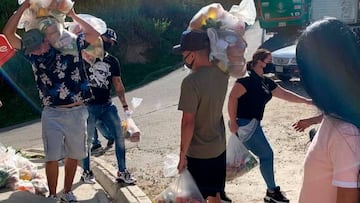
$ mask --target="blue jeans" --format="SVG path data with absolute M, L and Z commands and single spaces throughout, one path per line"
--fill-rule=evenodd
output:
M 111 103 L 96 105 L 88 105 L 88 109 L 89 115 L 87 122 L 88 126 L 87 128 L 88 132 L 88 140 L 87 138 L 88 145 L 90 145 L 95 132 L 97 127 L 104 135 L 106 137 L 114 139 L 115 147 L 115 153 L 117 161 L 118 170 L 122 172 L 126 170 L 125 155 L 125 145 L 124 138 L 122 132 L 121 121 L 117 109 L 115 105 Z M 83 166 L 84 170 L 90 170 L 90 156 L 91 152 L 89 148 L 87 157 L 83 159 Z
M 274 158 L 273 151 L 271 147 L 266 138 L 259 121 L 258 123 L 255 130 L 253 134 L 245 139 L 244 139 L 243 143 L 248 150 L 249 150 L 259 158 L 260 162 L 260 170 L 263 177 L 266 183 L 268 189 L 273 190 L 276 186 L 274 178 L 274 167 L 273 162 Z M 252 120 L 244 119 L 238 119 L 237 122 L 239 127 L 244 126 L 250 122 Z
M 93 135 L 92 142 L 92 146 L 101 145 L 101 143 L 98 136 L 98 129 L 104 137 L 108 140 L 113 139 L 107 136 L 111 135 L 110 134 L 109 130 L 105 124 L 100 120 L 96 122 L 96 128 Z

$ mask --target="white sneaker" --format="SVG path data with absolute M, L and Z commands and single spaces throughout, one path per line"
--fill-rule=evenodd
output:
M 116 180 L 119 182 L 123 182 L 127 184 L 133 184 L 137 181 L 136 180 L 135 178 L 131 176 L 130 172 L 129 172 L 126 168 L 124 172 L 117 171 L 119 172 L 117 172 L 117 176 Z
M 96 183 L 95 178 L 92 171 L 91 170 L 89 171 L 84 171 L 81 176 L 81 179 L 80 180 L 85 183 L 90 184 L 94 184 Z
M 62 193 L 60 194 L 60 198 L 61 202 L 72 203 L 78 202 L 74 194 L 70 191 L 71 192 L 66 193 Z
M 53 195 L 50 195 L 46 198 L 52 200 L 54 200 L 56 203 L 60 200 L 56 197 L 58 196 Z

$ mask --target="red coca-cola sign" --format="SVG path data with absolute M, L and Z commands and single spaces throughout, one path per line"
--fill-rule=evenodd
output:
M 5 35 L 1 34 L 0 35 L 0 67 L 8 61 L 15 53 L 15 49 L 13 48 L 12 47 L 6 38 Z

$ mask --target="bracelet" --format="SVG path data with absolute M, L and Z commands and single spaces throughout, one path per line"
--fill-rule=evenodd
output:
M 122 106 L 124 107 L 122 108 L 128 108 L 128 105 L 126 104 Z

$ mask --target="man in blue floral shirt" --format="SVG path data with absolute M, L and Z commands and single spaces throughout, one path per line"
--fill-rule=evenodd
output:
M 61 201 L 70 202 L 76 202 L 76 198 L 72 192 L 72 185 L 77 166 L 78 160 L 86 157 L 87 149 L 86 121 L 88 116 L 87 108 L 83 105 L 92 95 L 87 80 L 82 57 L 81 52 L 86 46 L 95 42 L 100 36 L 98 32 L 76 14 L 73 9 L 67 14 L 82 27 L 84 33 L 80 33 L 76 39 L 76 44 L 77 54 L 66 55 L 51 46 L 49 42 L 51 35 L 61 34 L 51 24 L 57 21 L 50 21 L 50 24 L 42 28 L 43 33 L 37 29 L 31 29 L 24 33 L 22 38 L 16 33 L 17 29 L 17 25 L 24 11 L 30 7 L 30 1 L 26 0 L 13 15 L 9 19 L 3 30 L 3 32 L 13 47 L 23 53 L 32 65 L 40 99 L 43 107 L 42 116 L 42 134 L 45 153 L 46 164 L 45 164 L 47 180 L 49 188 L 49 197 L 53 199 L 58 199 L 56 190 L 58 178 L 58 161 L 64 159 L 65 167 L 65 173 L 64 188 L 60 196 Z

